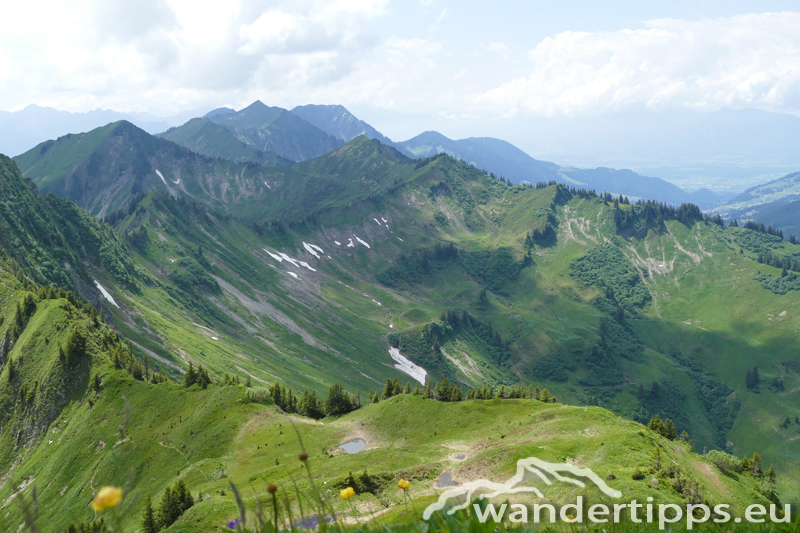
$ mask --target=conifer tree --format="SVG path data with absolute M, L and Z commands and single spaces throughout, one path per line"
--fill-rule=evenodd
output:
M 389 378 L 387 378 L 381 398 L 384 400 L 390 398 L 394 395 L 394 386 L 392 380 Z
M 171 487 L 167 487 L 163 493 L 158 512 L 158 523 L 161 528 L 168 527 L 174 523 L 180 515 L 176 501 Z
M 398 377 L 395 377 L 393 381 L 392 382 L 392 388 L 393 396 L 397 395 L 402 394 L 403 390 L 402 384 L 401 383 Z
M 463 400 L 463 392 L 460 386 L 454 385 L 451 390 L 451 401 L 459 402 Z
M 148 493 L 145 500 L 143 511 L 142 523 L 140 524 L 142 533 L 157 533 L 159 529 L 158 529 L 154 512 L 152 506 L 151 495 Z
M 543 389 L 542 389 L 539 395 L 539 400 L 545 403 L 549 403 L 550 401 L 550 396 L 549 392 L 547 388 Z
M 206 389 L 211 382 L 210 377 L 205 368 L 201 365 L 199 365 L 197 373 L 197 382 L 202 389 Z
M 353 410 L 352 402 L 341 384 L 335 384 L 330 387 L 325 404 L 325 411 L 328 416 L 336 416 L 348 413 Z
M 197 383 L 198 374 L 194 367 L 193 363 L 190 360 L 189 368 L 185 374 L 183 383 L 185 387 L 190 387 L 196 383 Z

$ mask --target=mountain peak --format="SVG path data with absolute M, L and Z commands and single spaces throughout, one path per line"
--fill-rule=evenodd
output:
M 226 115 L 232 114 L 236 112 L 234 109 L 227 107 L 221 107 L 213 110 L 205 114 L 202 118 L 209 118 Z
M 356 117 L 342 105 L 320 105 L 311 104 L 294 107 L 291 111 L 292 114 L 304 120 L 328 134 L 342 141 L 347 142 L 361 134 L 365 134 L 369 139 L 377 139 L 384 144 L 393 145 L 394 143 L 370 125 Z
M 366 134 L 360 134 L 339 148 L 324 157 L 345 158 L 365 161 L 376 156 L 386 160 L 398 163 L 408 163 L 413 160 L 391 146 L 383 143 L 376 139 L 370 139 Z
M 266 105 L 262 101 L 258 100 L 256 100 L 248 106 L 239 111 L 241 112 L 258 110 L 265 109 L 270 109 L 271 107 Z

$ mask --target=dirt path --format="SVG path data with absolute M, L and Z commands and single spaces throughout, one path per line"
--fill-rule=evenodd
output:
M 707 481 L 711 482 L 713 486 L 722 492 L 726 496 L 730 496 L 730 494 L 716 471 L 711 466 L 704 462 L 700 461 L 690 461 L 693 467 L 704 475 Z
M 672 238 L 673 241 L 676 248 L 685 254 L 690 257 L 695 264 L 700 263 L 702 259 L 699 255 L 689 251 L 684 248 L 679 242 L 672 232 L 668 230 L 669 234 Z
M 702 253 L 708 257 L 713 257 L 713 254 L 705 250 L 702 245 L 700 241 L 699 235 L 695 234 L 695 239 L 697 243 L 698 247 L 701 252 Z
M 569 207 L 565 207 L 564 210 L 565 222 L 563 225 L 563 231 L 567 237 L 582 245 L 587 245 L 588 243 L 578 238 L 573 231 L 572 227 L 572 223 L 575 222 L 576 226 L 580 229 L 580 225 L 577 220 L 577 218 L 572 217 L 572 209 Z

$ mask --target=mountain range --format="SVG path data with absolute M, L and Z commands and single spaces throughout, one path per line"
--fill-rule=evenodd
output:
M 626 170 L 567 168 L 534 159 L 507 142 L 491 138 L 476 138 L 453 141 L 435 132 L 428 132 L 402 143 L 392 142 L 339 106 L 305 106 L 291 112 L 257 102 L 238 112 L 227 108 L 221 108 L 158 135 L 156 139 L 131 124 L 103 127 L 83 134 L 71 135 L 43 143 L 16 158 L 25 175 L 32 178 L 46 193 L 52 192 L 71 199 L 94 214 L 102 216 L 123 206 L 133 194 L 169 189 L 197 200 L 210 194 L 218 201 L 215 205 L 232 205 L 238 201 L 227 197 L 237 188 L 212 191 L 208 179 L 248 181 L 246 197 L 259 201 L 261 185 L 291 170 L 266 168 L 289 165 L 293 161 L 306 161 L 335 150 L 359 131 L 414 158 L 445 153 L 514 183 L 558 182 L 637 198 L 654 199 L 676 205 L 693 201 L 705 208 L 719 199 L 705 190 L 689 194 L 663 180 L 642 176 Z M 87 187 L 88 174 L 102 176 Z M 172 143 L 182 146 L 190 151 L 180 151 Z
M 346 141 L 296 116 L 256 103 L 243 111 L 219 110 L 204 119 L 233 134 L 232 153 L 200 154 L 123 121 L 42 144 L 15 159 L 0 158 L 2 281 L 0 349 L 0 502 L 23 501 L 36 485 L 43 522 L 64 530 L 70 521 L 90 519 L 84 505 L 99 486 L 133 479 L 131 494 L 155 496 L 182 479 L 200 496 L 172 530 L 206 530 L 235 516 L 237 507 L 228 480 L 263 491 L 272 482 L 287 484 L 301 472 L 294 423 L 319 474 L 335 489 L 356 483 L 352 472 L 365 472 L 359 500 L 370 512 L 388 508 L 402 522 L 397 479 L 413 479 L 412 498 L 431 502 L 442 471 L 465 481 L 479 474 L 507 480 L 520 453 L 589 465 L 614 486 L 642 499 L 651 494 L 661 503 L 728 500 L 736 507 L 792 495 L 798 478 L 800 364 L 795 318 L 800 315 L 800 247 L 766 232 L 721 224 L 692 205 L 638 202 L 582 185 L 601 178 L 609 191 L 637 180 L 634 174 L 600 168 L 587 175 L 553 165 L 568 184 L 548 179 L 522 184 L 482 170 L 476 160 L 448 154 L 443 140 L 419 160 L 365 134 Z M 329 416 L 317 423 L 290 400 L 331 397 L 337 383 L 362 408 L 345 415 L 322 403 Z M 294 163 L 266 166 L 240 154 L 243 145 L 263 155 L 274 148 L 309 154 L 332 141 L 332 151 Z M 0 508 L 0 527 L 18 529 L 23 513 L 10 504 Z M 493 141 L 449 145 L 487 155 L 509 148 Z M 684 439 L 643 426 L 656 416 L 670 420 Z M 337 445 L 361 437 L 367 451 L 342 455 Z M 778 482 L 752 473 L 774 463 Z M 535 386 L 549 390 L 537 400 L 519 395 Z M 459 401 L 450 394 L 452 384 L 473 395 Z M 141 523 L 137 514 L 125 517 L 126 528 Z M 336 124 L 354 124 L 325 108 Z M 691 452 L 715 449 L 707 458 Z

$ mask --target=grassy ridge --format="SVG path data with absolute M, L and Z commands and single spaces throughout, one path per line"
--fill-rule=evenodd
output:
M 795 426 L 780 424 L 797 416 L 796 334 L 792 317 L 798 312 L 798 291 L 777 295 L 765 289 L 762 281 L 780 276 L 778 269 L 757 263 L 756 237 L 743 228 L 724 228 L 703 221 L 687 224 L 669 219 L 627 238 L 617 234 L 613 207 L 602 199 L 556 186 L 540 188 L 510 186 L 447 156 L 413 163 L 362 137 L 330 155 L 283 170 L 264 200 L 239 204 L 237 213 L 258 224 L 247 225 L 228 215 L 159 195 L 148 197 L 115 224 L 124 236 L 142 278 L 138 294 L 107 278 L 100 279 L 123 307 L 104 306 L 117 327 L 155 358 L 162 369 L 177 378 L 188 361 L 205 364 L 217 377 L 224 372 L 324 391 L 335 375 L 353 389 L 379 388 L 387 377 L 400 376 L 387 352 L 391 333 L 407 339 L 398 345 L 436 381 L 445 377 L 465 384 L 534 382 L 573 404 L 598 404 L 642 422 L 657 413 L 671 418 L 694 439 L 697 449 L 720 448 L 746 455 L 758 451 L 797 480 Z M 456 246 L 458 258 L 439 268 L 433 260 L 423 269 L 421 256 L 437 246 Z M 447 331 L 442 314 L 467 312 L 480 327 Z M 763 378 L 757 391 L 745 388 L 745 374 L 757 365 Z M 393 283 L 385 283 L 382 275 L 413 261 L 419 262 Z M 575 266 L 584 264 L 610 278 L 574 276 Z M 796 245 L 775 243 L 783 255 L 797 252 Z M 315 269 L 274 258 L 282 253 Z M 603 247 L 615 250 L 613 259 L 593 252 Z M 792 497 L 793 485 L 785 480 L 781 493 Z M 317 258 L 302 243 L 321 247 Z M 442 335 L 425 335 L 441 327 Z
M 502 184 L 463 164 L 439 157 L 422 165 L 406 166 L 408 176 L 379 196 L 328 206 L 302 222 L 259 224 L 252 230 L 222 216 L 193 214 L 191 209 L 160 205 L 125 222 L 120 229 L 130 232 L 143 223 L 148 228 L 149 244 L 141 253 L 143 264 L 160 279 L 168 281 L 173 259 L 191 256 L 199 243 L 225 289 L 216 299 L 253 328 L 263 328 L 284 340 L 279 352 L 297 353 L 305 362 L 316 353 L 307 336 L 286 335 L 286 325 L 273 316 L 256 322 L 251 300 L 270 302 L 304 332 L 333 350 L 321 354 L 315 370 L 274 364 L 284 356 L 257 345 L 270 371 L 244 363 L 235 365 L 269 381 L 279 378 L 324 392 L 325 369 L 334 368 L 353 388 L 377 388 L 391 374 L 387 335 L 395 333 L 410 340 L 407 355 L 427 369 L 435 381 L 447 377 L 465 384 L 535 382 L 570 402 L 599 404 L 643 422 L 658 412 L 673 419 L 693 437 L 698 449 L 722 447 L 740 453 L 763 452 L 768 459 L 791 469 L 794 442 L 786 430 L 757 433 L 739 429 L 754 423 L 756 413 L 776 427 L 785 417 L 797 414 L 790 369 L 795 344 L 786 318 L 799 303 L 792 293 L 778 300 L 755 279 L 759 274 L 778 275 L 773 268 L 755 263 L 753 252 L 738 250 L 743 230 L 702 223 L 689 227 L 673 220 L 639 240 L 616 236 L 611 208 L 600 199 L 571 196 L 558 186 L 538 189 Z M 499 366 L 489 347 L 463 334 L 441 337 L 439 353 L 423 331 L 446 311 L 467 312 L 507 342 L 510 355 Z M 622 283 L 635 283 L 637 304 L 626 305 L 624 287 L 617 286 L 610 300 L 604 289 L 569 273 L 602 242 L 616 250 L 615 264 L 628 264 Z M 555 238 L 533 246 L 532 265 L 507 279 L 500 270 L 497 285 L 464 261 L 507 248 L 520 263 L 526 255 L 526 236 L 549 227 L 555 228 Z M 192 335 L 209 358 L 200 360 L 214 369 L 231 371 L 229 351 L 179 318 L 174 326 L 140 306 L 143 315 L 168 337 Z M 437 267 L 435 262 L 388 286 L 379 275 L 403 264 L 402 253 L 419 267 L 420 254 L 439 245 L 457 245 L 459 260 Z M 758 393 L 744 389 L 744 373 L 757 364 L 766 378 Z M 263 253 L 263 248 L 309 262 L 316 271 L 290 267 Z M 358 374 L 349 362 L 331 353 L 352 354 L 354 349 L 375 355 L 358 359 Z M 613 315 L 616 300 L 623 302 L 625 325 L 616 328 Z M 303 248 L 302 241 L 322 247 L 326 253 L 317 260 Z M 785 391 L 775 392 L 765 382 L 784 376 Z M 225 322 L 211 317 L 195 322 L 219 329 Z M 595 363 L 591 354 L 597 346 L 608 358 Z M 768 306 L 770 317 L 751 312 Z M 437 212 L 445 215 L 446 223 L 437 222 Z M 654 382 L 661 392 L 650 395 Z M 302 352 L 292 352 L 292 345 L 302 346 Z M 372 244 L 367 249 L 355 236 Z M 795 248 L 783 242 L 786 253 Z M 361 373 L 378 378 L 370 382 Z M 240 342 L 250 342 L 238 332 Z

